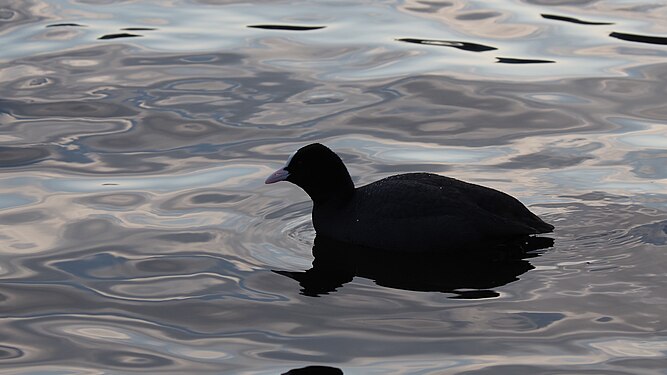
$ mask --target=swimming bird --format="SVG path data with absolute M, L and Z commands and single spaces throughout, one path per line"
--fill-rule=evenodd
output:
M 339 156 L 327 147 L 317 142 L 301 148 L 291 155 L 284 166 L 266 178 L 265 184 L 288 181 L 303 189 L 313 201 L 312 220 L 317 236 L 370 248 L 401 252 L 452 252 L 505 242 L 514 242 L 524 237 L 553 231 L 554 227 L 540 219 L 514 197 L 494 189 L 431 173 L 410 173 L 394 175 L 360 187 L 355 187 L 347 168 Z

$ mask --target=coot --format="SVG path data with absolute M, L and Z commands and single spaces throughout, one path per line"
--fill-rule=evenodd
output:
M 486 187 L 431 173 L 410 173 L 391 176 L 361 187 L 355 188 L 349 173 L 339 156 L 322 144 L 314 143 L 303 147 L 289 157 L 284 167 L 276 171 L 265 180 L 266 185 L 281 181 L 288 181 L 302 188 L 313 201 L 312 220 L 317 235 L 343 242 L 372 248 L 396 251 L 435 252 L 445 251 L 450 252 L 479 247 L 485 244 L 512 241 L 535 234 L 551 232 L 554 228 L 531 212 L 518 200 L 502 192 Z

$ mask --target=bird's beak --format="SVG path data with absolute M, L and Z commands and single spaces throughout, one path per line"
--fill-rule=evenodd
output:
M 270 184 L 286 180 L 289 176 L 289 172 L 283 168 L 281 168 L 272 173 L 265 181 L 265 184 Z

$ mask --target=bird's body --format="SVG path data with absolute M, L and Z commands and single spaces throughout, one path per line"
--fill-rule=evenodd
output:
M 356 189 L 350 198 L 339 201 L 335 200 L 314 204 L 312 216 L 314 228 L 318 234 L 341 241 L 364 246 L 394 250 L 436 251 L 446 247 L 462 248 L 499 240 L 551 231 L 553 227 L 545 223 L 514 198 L 499 191 L 434 174 L 422 173 L 410 173 L 391 176 Z
M 552 231 L 554 227 L 541 220 L 516 199 L 500 191 L 431 173 L 410 173 L 391 176 L 361 187 L 355 188 L 345 166 L 338 156 L 323 145 L 313 144 L 301 149 L 290 158 L 287 165 L 267 179 L 267 184 L 283 180 L 292 182 L 303 188 L 314 201 L 312 216 L 317 235 L 352 244 L 393 251 L 420 252 L 450 251 L 478 247 L 486 243 L 496 243 Z

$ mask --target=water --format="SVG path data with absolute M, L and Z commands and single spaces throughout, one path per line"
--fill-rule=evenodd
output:
M 5 374 L 182 373 L 276 374 L 311 365 L 335 366 L 347 374 L 664 374 L 667 345 L 667 255 L 667 112 L 664 102 L 667 73 L 667 6 L 657 2 L 623 1 L 496 1 L 239 2 L 229 1 L 2 1 L 0 8 L 0 219 L 0 333 L 0 369 Z M 321 141 L 341 153 L 358 185 L 406 170 L 435 172 L 494 187 L 514 195 L 556 228 L 553 247 L 528 260 L 499 283 L 459 290 L 465 298 L 451 291 L 416 291 L 357 276 L 314 298 L 287 274 L 310 269 L 314 237 L 307 196 L 290 184 L 263 185 L 263 179 L 301 145 Z M 461 285 L 457 275 L 447 275 L 454 286 Z

